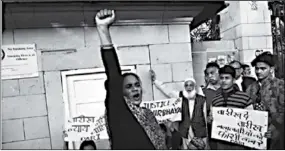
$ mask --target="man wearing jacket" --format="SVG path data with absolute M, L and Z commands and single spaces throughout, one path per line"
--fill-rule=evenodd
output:
M 269 138 L 268 149 L 273 150 L 277 150 L 281 149 L 284 150 L 284 143 L 281 139 L 282 135 L 284 135 L 284 81 L 280 79 L 273 77 L 274 68 L 275 64 L 273 55 L 269 52 L 264 52 L 255 58 L 251 63 L 254 68 L 255 66 L 255 72 L 258 80 L 248 87 L 246 91 L 253 101 L 255 111 L 256 110 L 267 111 L 269 114 L 269 130 L 271 133 L 271 140 Z

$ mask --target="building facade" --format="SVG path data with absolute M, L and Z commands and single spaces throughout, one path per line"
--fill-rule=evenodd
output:
M 71 6 L 64 14 L 63 6 L 54 7 L 50 4 L 43 5 L 39 8 L 30 6 L 36 14 L 25 8 L 12 3 L 9 9 L 4 11 L 6 16 L 5 23 L 6 28 L 3 32 L 3 45 L 24 44 L 36 44 L 39 69 L 39 77 L 7 80 L 2 80 L 2 101 L 3 139 L 2 145 L 3 149 L 63 149 L 65 145 L 63 138 L 64 123 L 66 111 L 66 101 L 70 95 L 65 92 L 69 82 L 67 77 L 63 78 L 64 73 L 70 71 L 75 78 L 81 74 L 89 74 L 96 75 L 98 70 L 104 71 L 99 50 L 100 46 L 96 28 L 92 25 L 95 13 L 90 5 L 81 13 L 76 6 Z M 133 18 L 126 17 L 111 27 L 111 34 L 116 47 L 121 65 L 127 69 L 132 69 L 142 78 L 144 95 L 142 100 L 156 100 L 166 98 L 152 85 L 149 73 L 150 68 L 155 70 L 160 81 L 165 82 L 169 89 L 182 89 L 184 79 L 195 76 L 199 84 L 203 84 L 203 71 L 207 62 L 206 52 L 212 49 L 224 51 L 238 51 L 240 60 L 245 63 L 249 63 L 253 58 L 256 49 L 272 50 L 271 24 L 269 19 L 270 15 L 266 2 L 257 1 L 258 9 L 253 11 L 249 2 L 229 2 L 230 6 L 221 12 L 221 27 L 222 41 L 191 43 L 190 32 L 193 23 L 197 26 L 208 17 L 215 14 L 222 6 L 217 7 L 211 14 L 205 14 L 201 9 L 210 7 L 203 3 L 194 7 L 184 2 L 168 8 L 166 12 L 161 11 L 160 4 L 156 4 L 151 12 L 143 11 L 144 7 L 131 6 L 126 12 L 124 6 L 114 7 L 118 12 L 118 16 L 126 16 L 133 13 Z M 171 11 L 176 11 L 176 16 L 171 16 Z M 169 16 L 160 20 L 156 20 L 161 16 Z M 116 3 L 110 5 L 111 9 Z M 84 92 L 79 91 L 84 97 Z M 147 19 L 140 16 L 148 16 Z M 105 5 L 101 4 L 98 9 Z

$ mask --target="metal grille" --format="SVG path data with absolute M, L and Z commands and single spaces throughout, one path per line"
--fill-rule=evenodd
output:
M 285 4 L 284 0 L 279 0 L 281 1 L 273 1 L 269 2 L 269 7 L 272 12 L 271 19 L 272 26 L 273 46 L 273 52 L 276 57 L 277 65 L 276 64 L 275 76 L 278 78 L 284 78 L 284 71 L 285 63 L 284 65 L 285 53 L 285 29 L 284 31 L 285 16 L 284 11 L 285 13 Z

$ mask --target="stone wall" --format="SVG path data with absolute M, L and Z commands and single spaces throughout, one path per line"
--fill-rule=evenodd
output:
M 196 80 L 199 85 L 204 85 L 204 74 L 203 72 L 206 66 L 207 62 L 207 55 L 209 55 L 206 49 L 214 49 L 222 51 L 233 50 L 237 50 L 238 54 L 238 59 L 243 63 L 250 65 L 250 63 L 255 57 L 255 50 L 260 49 L 267 51 L 273 52 L 273 47 L 271 27 L 270 12 L 268 8 L 267 1 L 257 1 L 257 10 L 251 10 L 251 1 L 228 1 L 229 5 L 226 9 L 222 10 L 219 14 L 221 18 L 220 27 L 221 41 L 208 41 L 192 43 L 192 48 L 193 66 L 194 76 Z M 252 69 L 252 76 L 255 76 L 253 67 Z
M 273 47 L 271 27 L 270 11 L 268 7 L 267 1 L 256 1 L 257 6 L 257 10 L 252 9 L 251 1 L 228 1 L 229 5 L 228 7 L 220 13 L 221 17 L 220 28 L 221 26 L 221 38 L 224 40 L 234 40 L 235 44 L 235 48 L 239 50 L 241 62 L 248 64 L 254 59 L 255 55 L 255 50 L 259 49 L 263 49 L 264 51 L 268 51 L 273 52 Z
M 102 67 L 102 63 L 99 50 L 99 41 L 96 29 L 93 26 L 88 28 L 58 28 L 36 29 L 18 29 L 11 31 L 4 31 L 3 36 L 3 44 L 28 44 L 35 43 L 37 48 L 39 69 L 40 76 L 35 78 L 7 80 L 3 81 L 3 131 L 3 149 L 63 149 L 64 145 L 62 135 L 64 119 L 64 107 L 62 95 L 61 71 L 74 69 L 95 68 Z M 115 26 L 111 27 L 111 34 L 118 50 L 118 54 L 121 65 L 134 65 L 143 82 L 144 100 L 161 99 L 165 98 L 152 84 L 150 79 L 149 72 L 150 67 L 157 72 L 157 78 L 165 83 L 170 89 L 174 88 L 180 90 L 182 86 L 181 82 L 186 78 L 193 75 L 193 71 L 190 38 L 190 33 L 189 25 L 154 25 L 152 26 Z

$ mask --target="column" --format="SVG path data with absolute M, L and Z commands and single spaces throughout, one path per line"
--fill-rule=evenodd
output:
M 239 50 L 240 58 L 240 62 L 248 64 L 255 58 L 255 50 L 259 49 L 263 49 L 263 51 L 268 51 L 273 52 L 272 36 L 271 27 L 271 16 L 267 1 L 230 1 L 227 3 L 231 4 L 227 8 L 220 13 L 221 17 L 221 21 L 220 25 L 221 29 L 221 35 L 222 39 L 229 40 L 234 40 L 235 48 Z

